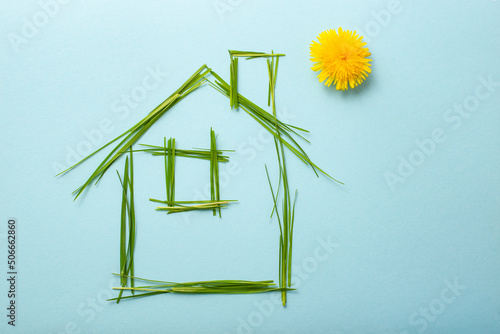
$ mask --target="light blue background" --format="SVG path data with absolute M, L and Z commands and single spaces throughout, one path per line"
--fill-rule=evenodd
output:
M 500 83 L 500 1 L 403 1 L 395 8 L 389 0 L 319 1 L 310 2 L 230 0 L 211 1 L 72 1 L 60 5 L 52 17 L 45 15 L 39 1 L 1 2 L 0 175 L 1 263 L 5 263 L 7 217 L 19 218 L 19 275 L 18 326 L 10 329 L 3 314 L 0 332 L 37 333 L 395 333 L 498 333 L 500 329 L 500 214 L 499 205 L 500 86 L 491 93 L 480 87 L 480 76 Z M 284 52 L 280 63 L 277 90 L 277 108 L 289 121 L 310 130 L 311 145 L 304 146 L 313 160 L 347 185 L 341 186 L 314 174 L 294 157 L 288 158 L 291 187 L 299 189 L 294 244 L 295 281 L 299 289 L 289 295 L 287 307 L 269 306 L 270 295 L 204 296 L 164 295 L 116 303 L 100 302 L 111 294 L 108 286 L 117 284 L 110 273 L 118 271 L 120 185 L 112 169 L 123 169 L 123 160 L 118 161 L 100 183 L 74 204 L 70 193 L 84 181 L 101 160 L 94 158 L 65 176 L 55 179 L 57 167 L 89 143 L 85 133 L 92 133 L 99 146 L 128 129 L 174 91 L 204 62 L 227 79 L 229 72 L 228 49 Z M 230 158 L 238 165 L 224 180 L 223 197 L 240 201 L 224 211 L 222 221 L 207 212 L 168 216 L 155 212 L 148 197 L 164 197 L 162 159 L 136 154 L 137 235 L 136 274 L 147 278 L 184 281 L 218 279 L 278 279 L 278 229 L 276 221 L 269 222 L 271 200 L 264 169 L 265 162 L 275 173 L 276 164 L 274 146 L 246 113 L 230 110 L 228 99 L 205 86 L 171 110 L 139 142 L 161 145 L 164 136 L 177 138 L 179 147 L 209 147 L 209 127 L 217 130 L 220 148 L 238 149 Z M 323 30 L 340 27 L 363 30 L 373 58 L 373 73 L 360 88 L 342 93 L 319 83 L 310 68 L 309 43 Z M 240 92 L 263 107 L 267 99 L 267 75 L 264 60 L 240 61 Z M 177 199 L 191 198 L 208 183 L 208 166 L 203 162 L 178 159 Z M 401 159 L 423 158 L 415 141 L 427 140 L 440 128 L 446 137 L 418 166 L 391 189 L 386 173 L 397 175 Z M 157 86 L 125 114 L 123 97 L 140 88 L 149 70 L 164 72 Z M 466 119 L 446 111 L 476 94 L 490 93 Z M 41 26 L 16 48 L 11 42 L 14 34 L 23 38 L 24 19 Z M 339 245 L 327 256 L 320 246 L 319 238 Z M 2 278 L 0 292 L 5 309 L 7 284 Z M 463 288 L 454 294 L 446 287 L 456 281 Z M 109 124 L 106 134 L 99 129 L 101 121 Z M 421 315 L 429 308 L 431 317 Z

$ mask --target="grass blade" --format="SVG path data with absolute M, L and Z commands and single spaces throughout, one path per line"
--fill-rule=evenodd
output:
M 112 164 L 123 154 L 163 115 L 172 107 L 179 102 L 196 89 L 206 82 L 205 76 L 210 73 L 210 69 L 204 64 L 182 85 L 170 96 L 139 122 L 131 128 L 105 145 L 66 170 L 57 175 L 63 174 L 71 170 L 97 153 L 115 142 L 121 140 L 104 159 L 90 176 L 85 183 L 73 192 L 76 200 L 89 185 L 94 181 L 98 182 Z

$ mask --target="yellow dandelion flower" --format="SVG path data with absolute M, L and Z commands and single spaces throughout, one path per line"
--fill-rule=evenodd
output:
M 337 90 L 347 90 L 349 85 L 351 89 L 363 82 L 371 71 L 370 66 L 370 61 L 367 57 L 371 55 L 367 47 L 363 47 L 367 44 L 362 41 L 362 36 L 360 36 L 354 31 L 344 30 L 339 27 L 338 32 L 334 30 L 327 30 L 319 34 L 318 38 L 318 42 L 313 41 L 310 47 L 311 60 L 315 63 L 311 70 L 316 71 L 321 71 L 318 77 L 320 82 L 323 82 L 326 78 L 325 85 L 330 86 L 333 81 Z

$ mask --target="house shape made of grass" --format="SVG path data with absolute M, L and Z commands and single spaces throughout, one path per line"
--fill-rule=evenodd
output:
M 140 297 L 166 293 L 219 293 L 230 294 L 255 293 L 281 291 L 283 306 L 286 302 L 286 291 L 292 290 L 291 273 L 295 195 L 291 193 L 286 172 L 285 151 L 290 151 L 306 164 L 310 166 L 317 175 L 321 173 L 341 184 L 312 162 L 297 141 L 306 139 L 301 135 L 308 131 L 281 121 L 276 117 L 275 92 L 279 58 L 282 54 L 229 50 L 230 58 L 230 85 L 205 65 L 201 66 L 188 80 L 137 124 L 76 164 L 61 173 L 71 170 L 97 153 L 115 145 L 86 181 L 73 193 L 76 200 L 93 182 L 97 183 L 120 156 L 128 154 L 120 181 L 122 185 L 122 201 L 120 247 L 120 287 L 114 288 L 120 290 L 118 297 L 111 299 L 118 302 L 122 299 Z M 135 226 L 133 158 L 132 147 L 142 135 L 148 131 L 158 119 L 192 92 L 204 85 L 208 85 L 229 98 L 231 108 L 241 108 L 273 136 L 279 163 L 280 182 L 274 188 L 269 180 L 274 203 L 273 214 L 278 219 L 280 231 L 279 254 L 279 286 L 271 280 L 264 281 L 224 280 L 180 283 L 145 279 L 136 277 L 134 270 Z M 161 209 L 171 213 L 203 209 L 213 210 L 214 214 L 221 214 L 221 209 L 230 202 L 221 200 L 218 184 L 218 163 L 224 159 L 223 153 L 216 146 L 215 134 L 211 130 L 211 149 L 196 152 L 192 150 L 177 150 L 173 139 L 164 142 L 164 147 L 149 147 L 150 153 L 164 155 L 167 201 L 155 200 L 167 205 Z M 175 156 L 185 156 L 209 160 L 212 190 L 211 198 L 204 201 L 175 201 Z M 268 105 L 272 107 L 272 115 L 237 92 L 238 59 L 242 57 L 249 59 L 262 58 L 267 61 L 269 80 Z M 146 282 L 144 286 L 136 286 L 137 279 Z M 123 292 L 128 290 L 133 294 L 123 297 Z

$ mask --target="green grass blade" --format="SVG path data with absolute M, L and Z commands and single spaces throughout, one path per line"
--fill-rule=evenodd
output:
M 202 85 L 205 81 L 205 76 L 210 73 L 210 69 L 204 64 L 200 69 L 193 74 L 186 82 L 169 97 L 134 126 L 116 138 L 88 156 L 64 172 L 69 171 L 101 150 L 118 140 L 122 139 L 111 151 L 91 175 L 84 184 L 74 191 L 75 201 L 92 182 L 100 179 L 112 164 L 134 144 L 160 117 L 172 107 L 183 99 L 193 91 Z

